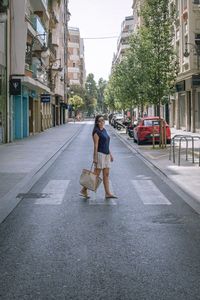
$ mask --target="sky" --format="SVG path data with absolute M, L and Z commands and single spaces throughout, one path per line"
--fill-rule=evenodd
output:
M 132 7 L 133 0 L 69 0 L 69 10 L 71 14 L 71 18 L 69 24 L 70 27 L 78 27 L 82 38 L 106 37 L 111 36 L 119 36 L 121 29 L 121 24 L 126 16 L 132 15 Z M 111 69 L 112 61 L 114 52 L 117 50 L 117 38 L 112 39 L 84 39 L 85 53 L 86 74 L 93 73 L 96 81 L 101 77 L 106 80 L 108 79 Z

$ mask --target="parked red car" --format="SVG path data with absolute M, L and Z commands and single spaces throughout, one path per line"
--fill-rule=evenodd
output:
M 153 129 L 154 127 L 154 131 L 155 141 L 158 142 L 159 142 L 160 134 L 160 124 L 159 117 L 144 117 L 139 121 L 138 125 L 134 128 L 133 135 L 134 142 L 136 142 L 139 144 L 138 145 L 143 143 L 146 142 L 152 142 Z M 166 127 L 166 133 L 167 143 L 170 143 L 171 141 L 171 133 L 169 125 L 168 125 L 164 119 L 160 118 L 161 119 L 162 119 Z

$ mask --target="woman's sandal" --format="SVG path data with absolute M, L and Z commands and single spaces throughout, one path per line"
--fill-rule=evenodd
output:
M 80 191 L 79 194 L 81 196 L 85 198 L 85 199 L 89 199 L 91 197 L 86 193 L 84 193 Z
M 107 195 L 106 194 L 105 199 L 118 199 L 118 197 L 114 195 L 110 194 L 112 195 Z

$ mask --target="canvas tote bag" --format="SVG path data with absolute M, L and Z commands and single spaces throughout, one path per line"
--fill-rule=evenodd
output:
M 92 191 L 96 192 L 97 188 L 98 188 L 102 181 L 102 179 L 92 171 L 93 164 L 93 162 L 90 170 L 84 169 L 82 171 L 80 178 L 80 185 L 81 185 Z

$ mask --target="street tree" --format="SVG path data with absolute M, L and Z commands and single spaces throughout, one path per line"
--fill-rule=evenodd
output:
M 108 109 L 108 111 L 113 112 L 117 110 L 121 109 L 121 105 L 119 101 L 115 96 L 115 88 L 113 82 L 113 76 L 110 76 L 109 80 L 105 89 L 104 92 L 105 103 Z
M 174 49 L 173 42 L 174 31 L 173 28 L 175 19 L 175 10 L 173 4 L 169 5 L 171 1 L 167 0 L 145 0 L 141 13 L 143 20 L 143 26 L 145 30 L 145 43 L 148 44 L 148 48 L 149 56 L 148 63 L 144 69 L 148 76 L 145 81 L 146 83 L 146 90 L 148 97 L 149 102 L 155 105 L 156 109 L 156 115 L 160 116 L 160 109 L 163 99 L 166 99 L 166 95 L 168 95 L 175 82 L 177 71 L 178 64 L 177 63 L 177 57 Z
M 81 97 L 84 102 L 85 100 L 86 95 L 86 91 L 85 87 L 82 86 L 77 84 L 71 84 L 69 90 L 69 94 L 77 95 L 77 96 Z
M 86 90 L 85 105 L 85 109 L 87 112 L 89 116 L 90 116 L 95 113 L 95 110 L 97 106 L 97 87 L 96 82 L 92 73 L 89 73 L 87 77 L 85 86 Z
M 74 111 L 75 117 L 78 113 L 79 112 L 83 109 L 84 103 L 83 99 L 79 96 L 78 95 L 74 95 L 74 96 L 69 98 L 69 103 L 72 107 Z
M 107 85 L 107 81 L 102 78 L 101 77 L 98 81 L 97 90 L 97 107 L 100 112 L 104 113 L 106 112 L 106 108 L 104 94 L 105 89 Z

